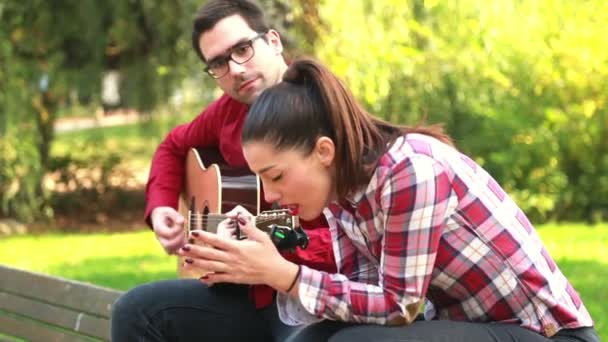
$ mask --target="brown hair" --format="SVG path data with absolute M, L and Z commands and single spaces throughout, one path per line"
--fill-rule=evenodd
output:
M 387 150 L 397 137 L 409 133 L 420 133 L 432 136 L 448 144 L 452 144 L 450 138 L 437 126 L 423 126 L 411 127 L 395 125 L 370 115 L 336 76 L 318 62 L 304 57 L 293 62 L 284 74 L 282 82 L 267 89 L 258 97 L 249 110 L 242 132 L 242 140 L 243 144 L 249 141 L 264 141 L 270 143 L 277 149 L 300 148 L 306 153 L 312 152 L 319 137 L 326 136 L 333 140 L 336 148 L 336 171 L 337 193 L 340 199 L 368 183 L 379 159 Z
M 200 36 L 204 33 L 212 29 L 220 20 L 233 15 L 240 15 L 246 21 L 250 28 L 259 33 L 266 32 L 270 29 L 265 20 L 263 11 L 255 2 L 247 0 L 210 0 L 205 3 L 198 11 L 193 22 L 193 26 L 191 38 L 193 47 L 198 57 L 204 62 L 206 62 L 199 45 Z

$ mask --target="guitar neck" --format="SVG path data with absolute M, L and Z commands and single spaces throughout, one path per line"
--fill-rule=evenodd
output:
M 260 215 L 251 217 L 253 218 L 255 227 L 264 231 L 268 231 L 270 225 L 275 224 L 286 226 L 292 228 L 299 224 L 297 217 L 287 213 L 285 210 L 272 210 L 260 213 Z M 199 229 L 210 231 L 216 233 L 218 224 L 220 223 L 228 218 L 226 214 L 210 213 L 205 214 L 198 212 L 189 211 L 188 215 L 187 230 L 189 231 Z
M 229 217 L 223 214 L 210 213 L 204 214 L 199 212 L 195 212 L 189 211 L 188 215 L 187 228 L 186 226 L 188 232 L 195 230 L 203 230 L 212 232 L 216 234 L 218 225 L 223 221 Z

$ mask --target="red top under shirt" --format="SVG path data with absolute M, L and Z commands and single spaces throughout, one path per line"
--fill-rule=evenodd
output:
M 169 206 L 177 209 L 179 195 L 182 189 L 185 171 L 185 161 L 188 150 L 192 147 L 217 147 L 227 164 L 233 167 L 247 167 L 241 147 L 241 132 L 249 105 L 238 102 L 225 94 L 212 103 L 190 123 L 177 126 L 171 131 L 157 149 L 153 158 L 146 190 L 146 201 L 145 220 L 150 226 L 150 215 L 153 209 L 160 206 Z M 306 250 L 296 249 L 296 253 L 282 253 L 289 260 L 319 270 L 335 273 L 336 267 L 328 225 L 325 217 L 320 217 L 316 220 L 307 222 L 300 221 L 309 236 L 309 244 Z M 267 286 L 253 286 L 252 291 L 255 303 L 258 308 L 264 307 L 272 302 L 273 290 Z

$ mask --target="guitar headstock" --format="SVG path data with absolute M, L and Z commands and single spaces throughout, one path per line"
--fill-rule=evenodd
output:
M 296 246 L 306 250 L 308 243 L 308 237 L 300 225 L 298 216 L 292 215 L 291 211 L 287 209 L 279 209 L 261 212 L 255 219 L 255 226 L 268 234 L 275 245 L 280 250 L 286 250 L 295 251 Z M 237 239 L 247 239 L 237 226 Z
M 294 229 L 300 226 L 298 216 L 292 215 L 290 210 L 286 209 L 279 209 L 277 210 L 273 210 L 263 211 L 258 214 L 255 219 L 255 224 L 257 228 L 265 232 L 269 233 L 272 229 L 271 225 L 286 226 L 292 229 Z

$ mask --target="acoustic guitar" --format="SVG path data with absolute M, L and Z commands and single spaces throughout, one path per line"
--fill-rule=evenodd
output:
M 236 168 L 228 166 L 217 149 L 211 148 L 197 149 L 192 147 L 187 154 L 185 169 L 185 180 L 183 190 L 179 202 L 179 212 L 186 218 L 185 231 L 188 237 L 191 230 L 203 230 L 215 233 L 219 223 L 227 218 L 223 213 L 233 209 L 236 205 L 241 205 L 251 213 L 255 215 L 254 222 L 256 227 L 270 234 L 278 226 L 300 231 L 298 216 L 292 216 L 289 210 L 260 210 L 264 205 L 261 199 L 261 190 L 259 178 L 247 168 Z M 202 270 L 191 270 L 183 267 L 184 259 L 181 255 L 178 259 L 178 275 L 182 278 L 199 278 L 209 272 Z M 246 238 L 243 234 L 237 231 L 237 238 L 241 239 Z M 277 231 L 278 236 L 283 233 Z

